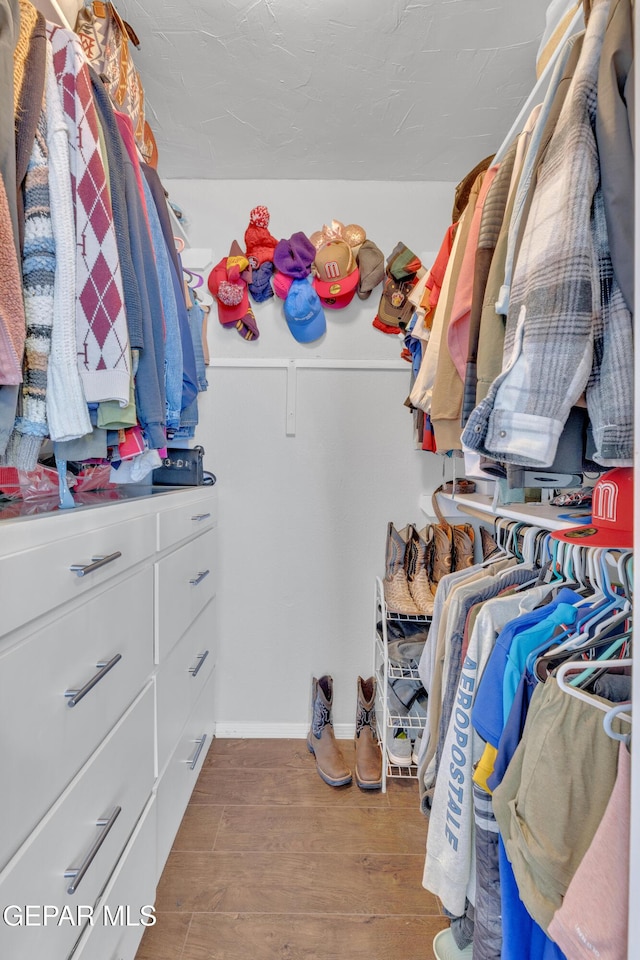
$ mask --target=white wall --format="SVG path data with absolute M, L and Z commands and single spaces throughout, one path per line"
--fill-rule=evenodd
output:
M 218 476 L 221 518 L 219 595 L 220 641 L 217 662 L 217 732 L 224 736 L 303 736 L 308 723 L 311 677 L 329 672 L 335 681 L 334 719 L 338 733 L 347 734 L 354 723 L 356 678 L 371 674 L 374 578 L 383 573 L 386 524 L 425 523 L 418 507 L 419 494 L 442 482 L 443 459 L 414 449 L 411 414 L 404 405 L 410 382 L 410 366 L 399 358 L 401 342 L 373 328 L 380 288 L 366 301 L 355 300 L 342 311 L 327 310 L 327 332 L 320 342 L 299 345 L 288 332 L 280 299 L 254 305 L 261 339 L 246 344 L 235 331 L 220 327 L 214 304 L 209 325 L 209 390 L 200 396 L 200 425 L 195 438 L 206 450 L 205 466 Z M 250 209 L 260 202 L 270 207 L 272 233 L 279 239 L 299 230 L 309 234 L 333 218 L 361 224 L 386 255 L 401 239 L 430 265 L 450 219 L 454 185 L 420 183 L 237 181 L 166 181 L 171 198 L 184 209 L 191 246 L 211 249 L 214 263 L 226 254 L 233 238 L 242 245 Z M 287 423 L 287 402 L 296 419 Z M 305 364 L 292 373 L 293 361 Z

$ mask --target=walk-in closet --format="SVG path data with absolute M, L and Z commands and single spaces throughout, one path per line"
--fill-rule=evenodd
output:
M 5 775 L 0 830 L 0 959 L 17 960 L 636 960 L 640 957 L 640 782 L 632 704 L 640 693 L 633 660 L 634 543 L 638 503 L 634 297 L 637 268 L 635 0 L 355 0 L 348 4 L 282 0 L 0 0 L 0 758 Z

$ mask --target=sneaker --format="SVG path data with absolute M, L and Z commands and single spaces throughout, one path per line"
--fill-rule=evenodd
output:
M 419 759 L 420 750 L 422 738 L 422 734 L 418 734 L 412 744 L 412 751 L 411 760 L 413 764 L 418 765 Z
M 435 935 L 433 942 L 433 949 L 436 960 L 472 960 L 473 954 L 473 945 L 471 944 L 462 950 L 457 947 L 451 930 L 448 928 Z
M 387 745 L 387 751 L 390 762 L 396 766 L 407 767 L 411 766 L 411 759 L 412 747 L 411 742 L 404 731 L 398 731 Z

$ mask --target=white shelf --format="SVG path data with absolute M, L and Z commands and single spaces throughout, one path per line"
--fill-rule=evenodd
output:
M 390 681 L 396 679 L 407 679 L 422 687 L 422 682 L 417 669 L 392 663 L 389 659 L 387 625 L 391 620 L 402 620 L 430 624 L 432 617 L 401 616 L 392 614 L 387 610 L 382 579 L 376 577 L 373 670 L 376 677 L 376 710 L 379 744 L 383 757 L 382 791 L 386 792 L 388 778 L 417 779 L 417 766 L 413 763 L 407 767 L 394 764 L 388 754 L 388 742 L 394 728 L 399 727 L 413 730 L 417 733 L 422 732 L 426 724 L 426 716 L 409 715 L 396 713 L 389 707 L 388 690 Z
M 481 494 L 453 494 L 439 493 L 438 497 L 444 514 L 451 513 L 451 503 L 455 506 L 456 510 L 483 519 L 493 519 L 498 516 L 527 523 L 548 530 L 560 530 L 576 526 L 577 523 L 559 519 L 559 514 L 571 512 L 571 507 L 553 507 L 546 503 L 499 504 L 494 508 L 493 497 Z M 419 500 L 420 509 L 428 516 L 434 516 L 431 496 L 424 493 Z

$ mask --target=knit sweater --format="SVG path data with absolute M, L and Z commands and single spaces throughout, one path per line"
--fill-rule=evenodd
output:
M 123 289 L 130 343 L 133 349 L 143 347 L 142 321 L 141 314 L 142 310 L 140 290 L 132 260 L 131 244 L 125 192 L 123 145 L 109 97 L 103 81 L 90 66 L 89 71 L 96 110 L 103 132 L 110 176 L 109 180 L 112 208 L 118 253 L 123 282 Z
M 79 38 L 71 32 L 49 22 L 48 33 L 52 44 L 54 67 L 59 86 L 64 91 L 63 106 L 69 139 L 72 185 L 75 207 L 76 235 L 76 337 L 79 367 L 88 403 L 114 399 L 126 406 L 129 401 L 130 377 L 130 353 L 121 274 L 110 199 L 100 152 L 98 124 L 87 66 Z
M 0 177 L 0 275 L 2 279 L 0 286 L 0 385 L 17 384 L 22 383 L 22 359 L 24 351 L 25 329 L 25 320 L 20 271 L 16 255 L 10 210 L 2 177 Z
M 15 148 L 18 230 L 20 251 L 24 242 L 24 212 L 22 188 L 32 153 L 34 139 L 41 112 L 45 88 L 46 54 L 46 21 L 28 0 L 20 0 L 20 32 L 14 53 Z
M 23 285 L 26 321 L 27 325 L 24 362 L 24 378 L 15 426 L 6 449 L 6 463 L 26 471 L 35 469 L 41 444 L 48 432 L 46 404 L 47 375 L 52 333 L 55 266 L 55 249 L 50 210 L 48 175 L 48 154 L 46 140 L 46 113 L 43 105 L 24 186 L 25 227 L 24 232 Z

